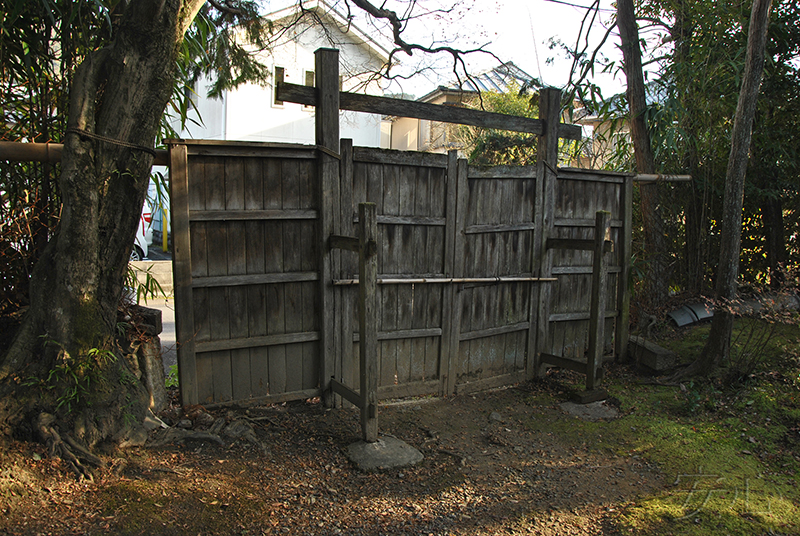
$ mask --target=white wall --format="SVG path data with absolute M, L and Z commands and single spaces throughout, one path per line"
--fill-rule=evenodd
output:
M 315 108 L 287 102 L 277 106 L 274 102 L 274 88 L 247 84 L 226 92 L 222 99 L 207 99 L 207 83 L 201 83 L 198 90 L 197 105 L 203 125 L 189 124 L 181 134 L 183 138 L 314 144 L 315 140 Z M 379 95 L 383 93 L 377 82 L 370 82 L 366 73 L 379 71 L 383 61 L 373 54 L 367 46 L 355 43 L 349 36 L 329 26 L 324 34 L 320 28 L 305 26 L 288 32 L 283 40 L 270 54 L 262 56 L 262 61 L 273 73 L 276 66 L 285 68 L 285 82 L 304 84 L 306 71 L 314 71 L 315 60 L 314 51 L 322 47 L 334 47 L 340 49 L 340 73 L 343 77 L 343 90 Z M 380 115 L 351 112 L 340 112 L 340 129 L 342 138 L 352 138 L 355 145 L 379 147 L 381 139 L 381 119 Z

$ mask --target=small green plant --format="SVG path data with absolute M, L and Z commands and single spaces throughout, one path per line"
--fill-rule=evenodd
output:
M 69 413 L 75 408 L 84 405 L 90 405 L 88 398 L 92 387 L 103 380 L 102 366 L 116 358 L 115 354 L 109 349 L 91 348 L 86 354 L 75 357 L 71 357 L 59 342 L 45 339 L 45 345 L 56 345 L 61 349 L 56 364 L 49 372 L 46 379 L 31 377 L 24 384 L 29 386 L 38 385 L 43 389 L 57 393 L 56 400 L 56 410 L 64 409 Z
M 138 303 L 143 300 L 146 304 L 148 298 L 166 297 L 166 295 L 157 279 L 153 275 L 150 270 L 152 266 L 145 269 L 140 268 L 129 263 L 124 286 L 130 292 L 126 295 L 131 302 Z
M 179 383 L 178 374 L 178 367 L 176 363 L 170 366 L 168 375 L 165 379 L 165 386 L 168 388 L 178 387 Z

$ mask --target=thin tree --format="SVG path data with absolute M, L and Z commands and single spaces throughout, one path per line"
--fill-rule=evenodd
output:
M 741 244 L 744 187 L 752 133 L 752 128 L 765 60 L 765 53 L 771 6 L 771 0 L 753 0 L 749 26 L 745 67 L 736 110 L 726 177 L 721 228 L 721 245 L 715 287 L 717 304 L 709 338 L 699 358 L 689 367 L 682 372 L 681 376 L 710 373 L 729 358 L 734 317 L 731 307 L 737 296 L 737 289 Z
M 651 140 L 646 118 L 647 104 L 642 62 L 642 55 L 638 28 L 632 0 L 617 0 L 617 25 L 620 34 L 624 68 L 627 81 L 627 96 L 629 107 L 629 122 L 637 173 L 652 174 L 656 172 Z M 661 213 L 658 184 L 651 183 L 640 185 L 640 206 L 644 231 L 644 246 L 648 261 L 646 277 L 647 283 L 647 300 L 653 308 L 660 305 L 667 299 L 669 279 L 663 219 Z

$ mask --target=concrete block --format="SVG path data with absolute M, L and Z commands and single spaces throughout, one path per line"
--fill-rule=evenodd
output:
M 628 348 L 629 356 L 636 362 L 647 367 L 652 370 L 658 372 L 667 370 L 675 366 L 676 362 L 676 356 L 674 352 L 663 348 L 641 337 L 634 336 L 629 338 Z

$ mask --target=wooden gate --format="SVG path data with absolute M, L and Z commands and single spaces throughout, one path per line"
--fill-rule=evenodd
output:
M 623 355 L 627 338 L 627 285 L 631 222 L 631 175 L 556 168 L 558 136 L 575 132 L 558 123 L 559 92 L 545 89 L 539 101 L 543 119 L 516 124 L 516 128 L 540 133 L 538 166 L 475 168 L 451 154 L 408 153 L 356 147 L 338 137 L 338 75 L 325 72 L 338 62 L 318 59 L 318 94 L 293 85 L 280 98 L 309 105 L 333 101 L 332 109 L 317 105 L 318 144 L 314 146 L 228 142 L 176 141 L 170 147 L 174 242 L 174 271 L 180 382 L 183 404 L 213 404 L 247 400 L 273 402 L 322 396 L 332 404 L 331 377 L 354 387 L 359 370 L 356 298 L 357 259 L 349 252 L 330 249 L 330 235 L 357 235 L 357 203 L 375 203 L 378 226 L 378 384 L 380 397 L 456 393 L 513 383 L 541 372 L 543 355 L 564 357 L 562 366 L 583 361 L 588 337 L 591 254 L 550 248 L 554 239 L 592 240 L 595 211 L 611 211 L 614 252 L 609 258 L 605 342 Z M 357 110 L 373 110 L 388 99 L 371 100 L 341 93 L 343 104 Z M 407 112 L 419 114 L 417 102 Z

